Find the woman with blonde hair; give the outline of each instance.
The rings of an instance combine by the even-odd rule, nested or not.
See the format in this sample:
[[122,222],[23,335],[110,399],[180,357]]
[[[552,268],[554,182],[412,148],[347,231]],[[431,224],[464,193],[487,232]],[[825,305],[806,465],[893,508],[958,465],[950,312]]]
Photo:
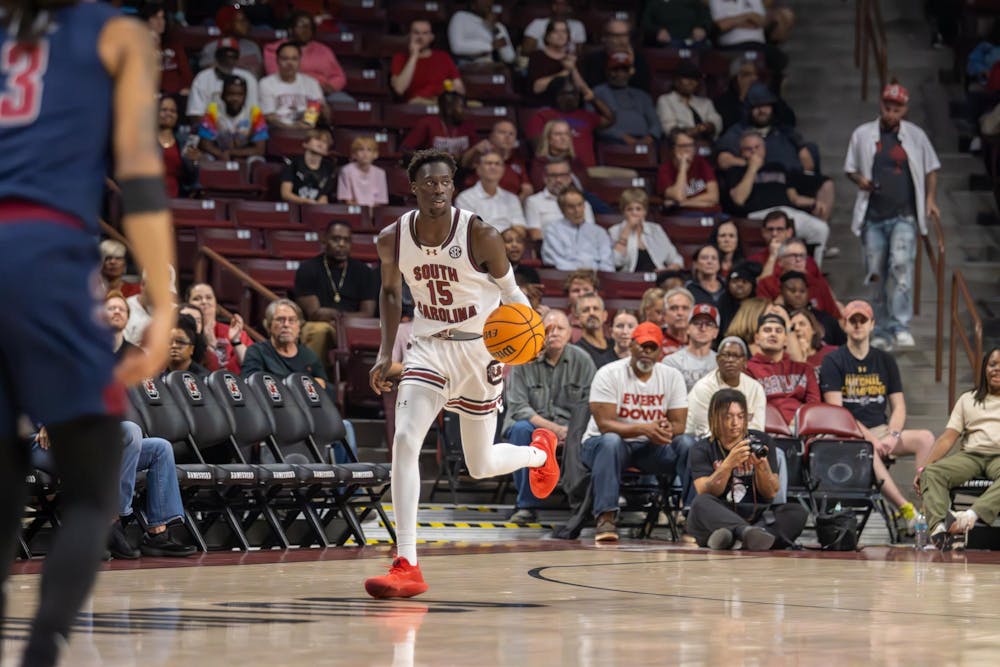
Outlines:
[[753,297],[743,300],[724,335],[740,337],[751,349],[750,357],[759,352],[754,343],[758,319],[766,310],[771,303],[766,299],[761,297]]
[[582,186],[577,177],[581,173],[587,173],[587,166],[577,157],[573,142],[572,130],[568,122],[562,119],[554,119],[546,122],[538,139],[537,145],[530,172],[530,178],[536,191],[541,191],[545,186],[545,165],[554,158],[564,158],[569,161],[571,170],[573,174],[573,184],[582,190]]
[[609,234],[614,243],[613,250],[616,270],[628,272],[646,272],[666,269],[675,270],[683,267],[683,259],[670,240],[662,226],[646,219],[648,208],[648,197],[645,191],[639,188],[630,188],[620,194],[620,207],[624,217],[623,221],[611,227]]
[[664,300],[665,292],[661,288],[656,287],[648,289],[644,292],[640,303],[639,312],[639,322],[652,322],[661,327],[665,325],[666,315]]

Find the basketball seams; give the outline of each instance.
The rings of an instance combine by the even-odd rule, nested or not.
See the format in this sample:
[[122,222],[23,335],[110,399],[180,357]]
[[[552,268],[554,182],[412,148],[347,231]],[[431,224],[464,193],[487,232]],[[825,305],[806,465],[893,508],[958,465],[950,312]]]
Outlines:
[[[517,365],[526,363],[537,356],[544,344],[544,330],[539,315],[529,307],[522,304],[503,304],[495,310],[494,314],[504,310],[501,314],[505,319],[493,319],[493,314],[488,318],[483,330],[497,332],[501,328],[514,328],[519,329],[516,333],[500,340],[492,340],[484,346],[496,360],[506,364]],[[501,359],[494,354],[504,348],[518,346],[515,351]],[[533,352],[530,356],[523,354],[534,341]],[[515,313],[519,316],[520,321],[508,319]],[[517,343],[527,335],[523,343]]]

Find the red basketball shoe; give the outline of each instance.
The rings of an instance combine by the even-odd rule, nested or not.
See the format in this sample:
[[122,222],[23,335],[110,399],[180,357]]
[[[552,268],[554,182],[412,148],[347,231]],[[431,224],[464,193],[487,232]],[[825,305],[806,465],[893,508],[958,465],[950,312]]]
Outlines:
[[369,578],[365,582],[365,588],[369,595],[375,598],[408,598],[421,594],[429,589],[423,578],[419,565],[411,565],[406,558],[398,557],[392,563],[388,575]]
[[558,437],[550,430],[543,428],[538,428],[533,432],[531,445],[546,452],[547,456],[546,462],[540,467],[529,469],[529,482],[530,488],[535,497],[541,499],[548,497],[555,488],[559,481],[560,471],[555,452],[558,442]]

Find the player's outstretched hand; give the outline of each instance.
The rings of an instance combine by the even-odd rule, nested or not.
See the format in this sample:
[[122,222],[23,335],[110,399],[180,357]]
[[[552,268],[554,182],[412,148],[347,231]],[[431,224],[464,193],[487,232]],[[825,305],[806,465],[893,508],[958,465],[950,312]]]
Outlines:
[[172,308],[162,308],[156,310],[144,334],[142,346],[146,354],[126,355],[124,359],[119,363],[115,370],[115,378],[127,386],[131,386],[147,378],[155,376],[165,368],[167,361],[170,335],[175,319],[175,314]]
[[370,372],[370,386],[377,395],[392,391],[393,387],[393,383],[389,378],[391,377],[392,363],[391,358],[380,354]]

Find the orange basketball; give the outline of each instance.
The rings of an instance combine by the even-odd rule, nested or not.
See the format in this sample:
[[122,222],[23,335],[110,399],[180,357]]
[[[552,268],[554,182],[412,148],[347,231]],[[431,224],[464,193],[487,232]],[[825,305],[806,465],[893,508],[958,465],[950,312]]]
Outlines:
[[545,333],[540,315],[529,306],[522,304],[502,304],[490,314],[485,323],[483,331],[483,339],[488,351],[496,360],[508,365],[520,365],[532,361],[542,351],[545,339]]

